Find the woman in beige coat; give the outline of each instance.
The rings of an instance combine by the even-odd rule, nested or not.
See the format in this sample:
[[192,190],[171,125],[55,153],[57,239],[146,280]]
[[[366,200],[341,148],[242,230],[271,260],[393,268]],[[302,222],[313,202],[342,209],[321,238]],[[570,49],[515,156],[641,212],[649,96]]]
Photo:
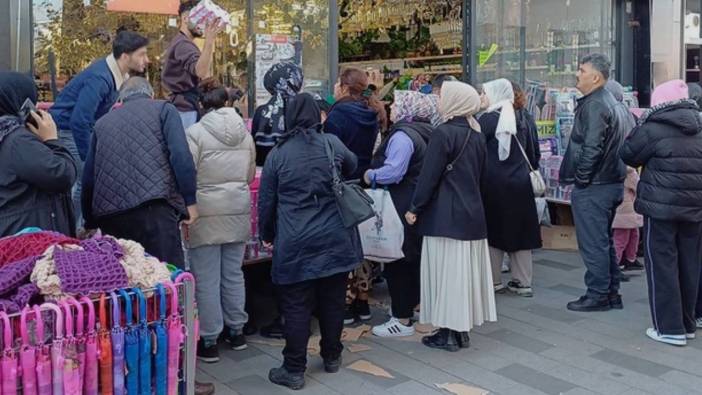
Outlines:
[[246,349],[246,343],[242,330],[248,319],[245,309],[245,287],[242,267],[246,243],[250,237],[250,220],[251,200],[249,186],[255,176],[255,148],[253,140],[243,121],[234,108],[227,107],[229,99],[226,89],[214,81],[205,81],[202,85],[201,104],[205,114],[201,120],[187,130],[187,137],[197,171],[197,196],[200,218],[187,229],[186,244],[190,268],[196,279],[196,296],[199,310],[201,341],[198,348],[198,358],[204,362],[218,362],[217,340],[224,329],[225,338],[235,350]]

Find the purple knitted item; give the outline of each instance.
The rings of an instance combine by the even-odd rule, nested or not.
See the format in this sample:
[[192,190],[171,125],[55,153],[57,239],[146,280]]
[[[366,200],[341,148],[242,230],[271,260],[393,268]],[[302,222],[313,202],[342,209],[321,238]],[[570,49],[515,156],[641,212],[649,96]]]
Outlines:
[[104,237],[89,239],[81,242],[82,250],[66,250],[57,246],[54,252],[54,260],[57,272],[60,279],[62,292],[76,294],[88,294],[98,292],[107,292],[115,289],[128,287],[128,280],[127,275],[119,260],[123,255],[122,249],[113,238]]
[[4,299],[0,299],[0,311],[3,311],[7,313],[7,314],[11,314],[19,312],[20,310],[19,306],[14,302],[10,300]]
[[29,305],[31,300],[40,293],[39,289],[35,284],[29,283],[19,287],[16,294],[11,298],[20,308],[24,308],[25,306]]
[[30,257],[9,264],[2,267],[0,267],[0,295],[4,295],[12,292],[19,286],[28,282],[38,257]]

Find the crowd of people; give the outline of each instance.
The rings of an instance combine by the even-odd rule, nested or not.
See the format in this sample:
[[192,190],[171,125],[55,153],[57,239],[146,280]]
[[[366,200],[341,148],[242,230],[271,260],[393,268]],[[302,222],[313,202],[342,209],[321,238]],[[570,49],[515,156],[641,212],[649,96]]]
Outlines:
[[[386,187],[404,227],[403,259],[382,265],[392,302],[388,321],[371,329],[379,337],[413,336],[416,321],[433,325],[437,331],[421,340],[427,347],[454,352],[470,346],[470,330],[497,319],[495,293],[510,291],[522,297],[534,296],[532,251],[542,246],[531,171],[539,168],[540,156],[536,124],[526,108],[525,92],[515,83],[501,78],[475,87],[448,77],[436,78],[432,92],[396,91],[388,112],[373,90],[364,71],[352,68],[343,70],[335,86],[333,106],[303,91],[303,71],[293,63],[276,64],[265,75],[265,87],[273,97],[256,110],[251,132],[233,105],[231,93],[209,75],[216,23],[201,31],[189,25],[185,16],[193,3],[181,4],[181,33],[174,39],[165,57],[163,85],[172,93],[167,100],[156,100],[150,82],[138,76],[148,62],[147,39],[134,32],[121,31],[114,40],[112,54],[93,63],[66,86],[49,112],[36,110],[21,119],[23,103],[38,101],[33,81],[18,73],[0,72],[0,237],[15,234],[30,225],[74,236],[96,230],[141,243],[149,255],[194,272],[201,334],[197,355],[204,362],[219,361],[217,342],[223,337],[235,351],[245,349],[246,312],[243,265],[246,241],[250,239],[251,184],[258,164],[263,166],[257,205],[261,242],[274,253],[271,274],[280,316],[274,324],[285,341],[283,366],[270,370],[270,381],[296,390],[304,387],[311,319],[317,316],[321,333],[321,354],[326,372],[336,373],[341,365],[343,324],[371,318],[369,295],[375,264],[365,260],[358,231],[343,224],[332,186],[336,174],[364,185]],[[609,80],[610,62],[603,54],[583,57],[577,75],[578,102],[573,133],[561,167],[560,182],[575,185],[572,204],[579,247],[586,269],[586,295],[566,305],[569,310],[585,312],[624,308],[619,290],[624,270],[644,270],[635,258],[642,224],[653,327],[645,333],[654,340],[682,347],[702,324],[702,123],[699,106],[683,81],[672,81],[656,87],[651,108],[638,122],[621,101],[621,86]],[[502,283],[504,257],[509,257],[512,280]],[[213,393],[213,385],[197,383],[197,394]],[[202,54],[192,40],[204,36],[206,42]]]

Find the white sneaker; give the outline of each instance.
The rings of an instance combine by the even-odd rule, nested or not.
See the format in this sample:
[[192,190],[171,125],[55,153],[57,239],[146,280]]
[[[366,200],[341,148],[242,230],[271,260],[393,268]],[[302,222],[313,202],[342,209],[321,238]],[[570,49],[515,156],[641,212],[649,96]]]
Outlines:
[[686,335],[663,335],[659,333],[654,328],[650,328],[646,330],[646,335],[653,340],[667,344],[678,346],[687,346],[687,339]]
[[495,293],[499,293],[503,292],[508,288],[502,283],[498,284],[495,284],[494,287],[494,291]]
[[412,336],[416,333],[413,325],[407,326],[403,324],[396,318],[392,317],[389,321],[384,324],[378,326],[372,327],[372,332],[375,336],[388,338],[391,337],[405,337]]
[[702,329],[702,318],[698,318],[696,321],[696,325],[698,329]]
[[690,340],[694,340],[696,337],[696,333],[692,332],[694,333],[690,333],[686,334],[686,339]]

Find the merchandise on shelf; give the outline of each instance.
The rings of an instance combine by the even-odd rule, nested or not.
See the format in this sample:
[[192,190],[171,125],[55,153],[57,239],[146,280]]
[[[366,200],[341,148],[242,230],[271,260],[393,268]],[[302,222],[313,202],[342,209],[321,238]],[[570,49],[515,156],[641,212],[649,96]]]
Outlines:
[[260,240],[258,217],[258,195],[262,170],[263,169],[257,167],[255,179],[249,186],[251,195],[251,237],[247,243],[245,255],[245,260],[254,260],[268,258],[272,257],[272,253],[269,249],[264,248]]
[[547,157],[542,156],[540,164],[540,168],[547,187],[545,197],[547,199],[570,202],[573,188],[572,186],[564,186],[560,184],[560,176],[559,178],[560,169],[563,157],[559,155],[552,155]]

